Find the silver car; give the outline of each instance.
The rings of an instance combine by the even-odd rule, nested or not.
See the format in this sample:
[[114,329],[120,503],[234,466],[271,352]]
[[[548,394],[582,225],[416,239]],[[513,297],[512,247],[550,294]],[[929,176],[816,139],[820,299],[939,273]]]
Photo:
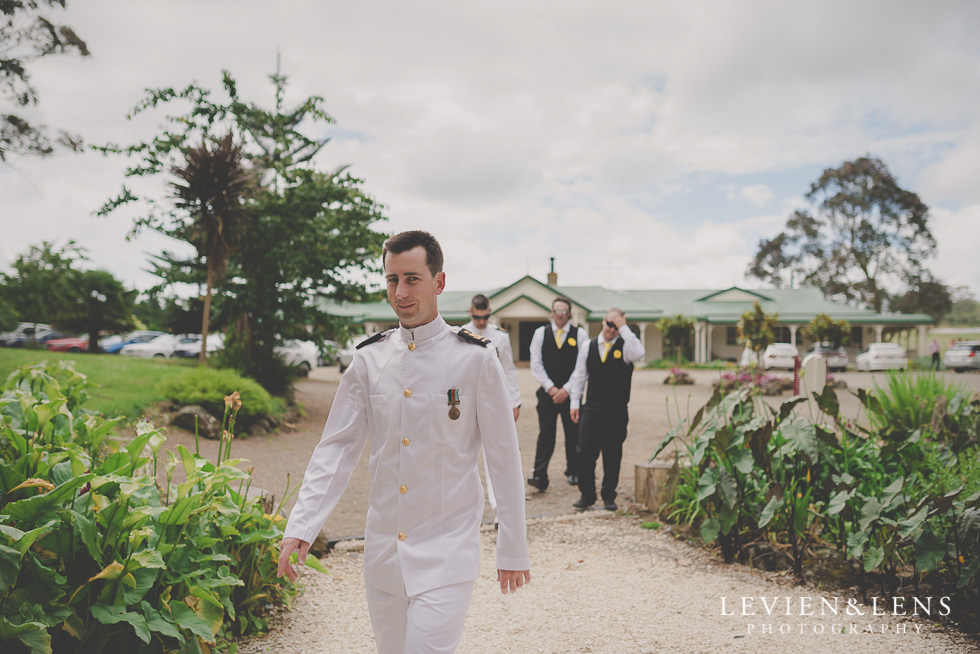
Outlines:
[[943,358],[944,365],[947,369],[951,369],[958,373],[961,373],[967,370],[976,370],[980,369],[980,341],[967,341],[953,344],[946,352]]

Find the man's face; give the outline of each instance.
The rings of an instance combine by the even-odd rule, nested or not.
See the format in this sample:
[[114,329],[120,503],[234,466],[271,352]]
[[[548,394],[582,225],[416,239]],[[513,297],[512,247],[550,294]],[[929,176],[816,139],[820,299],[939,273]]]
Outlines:
[[490,308],[482,309],[477,309],[471,306],[468,312],[476,328],[482,330],[487,327],[491,314]]
[[552,306],[551,317],[558,329],[563,329],[570,319],[571,315],[570,311],[571,307],[567,304],[563,302],[555,302]]
[[384,262],[384,267],[388,300],[403,327],[414,328],[431,322],[438,314],[437,297],[445,289],[445,272],[439,272],[434,277],[426,265],[426,253],[423,247],[419,246],[405,252],[399,253],[388,252]]
[[616,316],[613,312],[608,312],[603,321],[602,334],[603,338],[608,342],[614,342],[618,336],[618,329],[614,324],[610,326]]

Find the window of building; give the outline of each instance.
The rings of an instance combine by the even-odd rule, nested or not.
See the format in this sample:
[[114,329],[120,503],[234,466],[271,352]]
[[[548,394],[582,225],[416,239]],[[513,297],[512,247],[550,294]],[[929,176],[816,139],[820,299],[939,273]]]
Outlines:
[[737,326],[727,326],[726,329],[726,345],[738,345]]
[[850,336],[850,346],[859,349],[863,349],[863,342],[864,326],[852,326]]

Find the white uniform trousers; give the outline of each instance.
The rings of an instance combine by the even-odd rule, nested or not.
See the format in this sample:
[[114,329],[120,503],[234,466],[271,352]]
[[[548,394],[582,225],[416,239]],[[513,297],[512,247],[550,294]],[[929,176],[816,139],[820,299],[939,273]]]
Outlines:
[[395,595],[366,584],[366,593],[369,612],[379,654],[453,654],[462,636],[466,615],[473,593],[475,581],[467,581],[429,590],[410,597],[404,594]]

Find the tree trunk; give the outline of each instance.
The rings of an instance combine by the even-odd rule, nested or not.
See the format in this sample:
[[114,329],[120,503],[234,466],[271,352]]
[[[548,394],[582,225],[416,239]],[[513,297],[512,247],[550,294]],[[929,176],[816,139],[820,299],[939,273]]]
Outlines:
[[205,366],[206,362],[207,352],[206,348],[209,329],[209,318],[211,302],[212,288],[212,259],[208,256],[207,271],[207,288],[204,303],[201,334],[202,334],[202,341],[201,350],[199,356],[199,366]]

